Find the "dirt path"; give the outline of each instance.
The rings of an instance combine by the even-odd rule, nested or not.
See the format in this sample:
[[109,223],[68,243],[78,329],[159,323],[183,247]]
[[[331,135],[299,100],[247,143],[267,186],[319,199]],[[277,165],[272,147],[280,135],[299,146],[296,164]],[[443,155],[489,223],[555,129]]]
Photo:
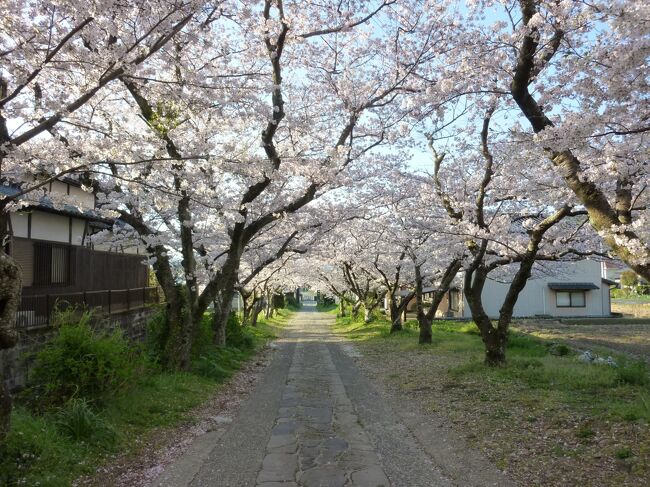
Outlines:
[[401,403],[399,397],[392,397],[377,389],[360,370],[355,361],[356,351],[351,345],[336,338],[331,331],[332,316],[320,313],[300,312],[293,318],[269,365],[231,423],[219,432],[209,432],[197,438],[184,455],[166,469],[152,485],[158,486],[291,487],[381,486],[409,487],[513,485],[501,473],[468,446],[445,425],[432,424]]
[[619,352],[627,353],[650,362],[650,321],[646,324],[602,324],[592,325],[586,324],[572,325],[555,322],[546,322],[540,323],[528,322],[515,325],[521,330],[544,339],[565,341],[581,349],[589,349],[598,347],[607,348]]

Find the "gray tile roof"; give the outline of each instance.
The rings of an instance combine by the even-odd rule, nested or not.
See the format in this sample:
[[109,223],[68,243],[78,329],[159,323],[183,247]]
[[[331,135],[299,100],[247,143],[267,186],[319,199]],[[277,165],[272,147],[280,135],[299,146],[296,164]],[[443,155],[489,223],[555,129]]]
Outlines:
[[555,290],[587,290],[600,289],[596,284],[589,282],[556,282],[554,283],[548,283],[548,288]]

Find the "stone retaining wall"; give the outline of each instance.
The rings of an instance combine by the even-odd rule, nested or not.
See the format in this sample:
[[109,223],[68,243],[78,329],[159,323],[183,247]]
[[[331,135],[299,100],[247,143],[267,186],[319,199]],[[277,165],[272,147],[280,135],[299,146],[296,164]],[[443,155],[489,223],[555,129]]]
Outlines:
[[[56,330],[48,326],[21,331],[18,344],[13,349],[0,351],[0,364],[9,388],[13,391],[18,390],[25,386],[29,369],[32,362],[31,356],[43,347],[45,343],[55,336]],[[130,339],[136,342],[142,342],[146,338],[147,324],[150,318],[159,308],[158,306],[151,306],[137,310],[110,315],[106,320],[102,320],[101,330],[111,331],[120,327]]]

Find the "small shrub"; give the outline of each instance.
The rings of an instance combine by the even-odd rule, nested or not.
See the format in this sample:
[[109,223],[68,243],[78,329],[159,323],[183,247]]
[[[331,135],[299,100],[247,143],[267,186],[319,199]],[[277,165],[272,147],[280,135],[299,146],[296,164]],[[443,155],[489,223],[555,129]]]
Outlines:
[[536,359],[528,358],[519,358],[509,361],[509,366],[516,369],[526,370],[527,369],[534,369],[543,368],[544,364],[540,360]]
[[459,332],[472,335],[480,336],[480,331],[478,327],[473,323],[468,323],[470,324],[464,324],[460,326],[456,325]]
[[212,313],[205,313],[202,319],[196,328],[192,345],[192,357],[197,358],[210,353],[215,348],[214,341],[214,333],[212,319]]
[[164,355],[164,345],[166,341],[167,334],[166,313],[165,309],[161,308],[154,314],[150,317],[147,323],[147,332],[144,349],[154,363],[161,363]]
[[105,446],[113,446],[116,442],[117,436],[115,431],[108,423],[92,410],[89,404],[85,399],[73,398],[66,403],[59,411],[56,415],[55,423],[58,430],[63,434],[76,441],[83,441],[89,443],[100,443]]
[[508,349],[526,356],[539,357],[545,356],[548,352],[545,346],[536,338],[519,333],[510,333],[508,337],[508,341],[507,345]]
[[228,369],[221,364],[218,357],[212,354],[211,355],[201,356],[194,360],[192,371],[197,374],[220,382],[229,378],[232,374],[232,370]]
[[212,351],[195,359],[193,366],[193,372],[197,374],[220,382],[230,377],[234,371],[240,368],[247,355],[238,349],[226,348],[213,349]]
[[640,394],[634,401],[626,401],[620,404],[617,404],[614,410],[615,414],[627,421],[636,421],[642,419],[649,423],[650,423],[650,395],[644,394]]
[[292,310],[296,310],[300,309],[301,305],[295,297],[295,295],[291,294],[286,297],[286,304],[287,308]]
[[595,434],[595,433],[591,427],[587,425],[583,425],[577,430],[576,435],[577,437],[584,440],[591,438],[596,435]]
[[73,397],[79,397],[94,400],[100,400],[103,394],[121,389],[130,384],[145,364],[141,355],[133,348],[119,329],[109,334],[94,331],[90,325],[93,318],[91,311],[82,311],[76,321],[69,319],[72,315],[67,311],[61,315],[57,315],[58,334],[35,355],[35,361],[29,377],[29,387],[26,392],[27,400],[43,409],[63,404]]
[[549,353],[552,355],[557,356],[566,356],[570,354],[571,350],[567,345],[563,344],[556,344],[558,343],[550,345],[549,349]]
[[274,294],[272,298],[272,304],[274,309],[281,309],[285,307],[286,305],[286,299],[284,294],[278,293],[280,294]]
[[618,382],[619,384],[638,385],[645,385],[649,383],[650,379],[647,365],[642,361],[635,361],[621,364],[616,370]]
[[234,312],[230,314],[226,327],[226,344],[229,346],[241,349],[251,349],[254,345],[253,339],[245,330],[241,325],[238,316]]
[[630,448],[626,447],[624,447],[617,450],[616,450],[615,454],[616,458],[623,460],[626,459],[630,458],[632,456],[632,452]]

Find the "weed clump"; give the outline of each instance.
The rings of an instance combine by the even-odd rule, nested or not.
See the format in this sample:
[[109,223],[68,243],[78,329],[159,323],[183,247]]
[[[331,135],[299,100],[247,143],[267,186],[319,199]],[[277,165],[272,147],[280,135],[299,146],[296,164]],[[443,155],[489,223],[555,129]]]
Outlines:
[[34,364],[29,376],[29,386],[26,392],[27,401],[38,409],[50,409],[64,404],[74,397],[97,401],[101,401],[104,395],[125,388],[133,383],[144,363],[141,356],[119,329],[109,333],[94,330],[91,326],[96,319],[92,311],[70,308],[65,311],[60,311],[55,314],[54,323],[58,330],[58,334],[36,354]]
[[647,365],[642,361],[634,361],[632,362],[624,363],[616,369],[618,383],[630,385],[643,386],[650,383],[650,377]]
[[75,441],[80,441],[88,443],[95,443],[105,445],[115,445],[117,438],[115,429],[93,410],[87,400],[78,398],[72,398],[55,414],[55,423],[58,430],[64,435]]

